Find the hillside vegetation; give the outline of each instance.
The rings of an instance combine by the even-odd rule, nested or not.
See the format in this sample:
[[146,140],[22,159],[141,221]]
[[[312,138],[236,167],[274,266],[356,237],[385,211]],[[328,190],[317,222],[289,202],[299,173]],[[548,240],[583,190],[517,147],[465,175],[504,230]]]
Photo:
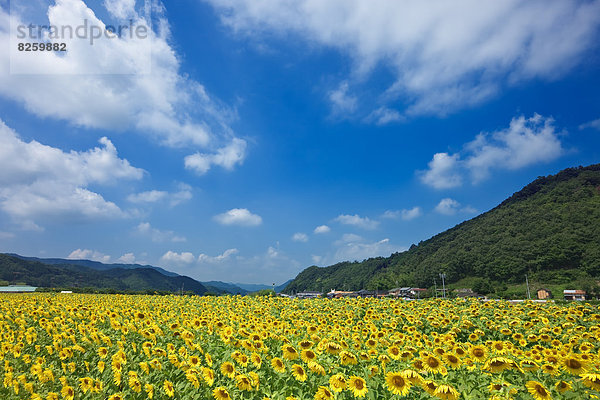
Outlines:
[[121,292],[134,292],[155,291],[178,292],[182,290],[196,294],[203,294],[208,290],[202,284],[188,277],[182,276],[167,276],[154,269],[148,268],[138,268],[132,269],[116,268],[105,270],[98,270],[74,264],[59,264],[51,265],[6,254],[0,254],[0,280],[13,284],[22,283],[34,286],[48,288],[81,289],[85,288],[104,289]]
[[600,163],[586,167],[570,168],[562,171],[555,175],[538,178],[491,210],[411,247],[408,251],[357,262],[343,262],[327,267],[310,267],[303,271],[287,286],[286,291],[290,293],[304,290],[357,289],[387,289],[397,286],[410,286],[431,287],[440,272],[446,273],[446,279],[449,284],[467,278],[476,278],[492,286],[523,282],[525,274],[529,274],[531,279],[551,283],[562,283],[575,280],[593,282],[593,278],[600,278]]

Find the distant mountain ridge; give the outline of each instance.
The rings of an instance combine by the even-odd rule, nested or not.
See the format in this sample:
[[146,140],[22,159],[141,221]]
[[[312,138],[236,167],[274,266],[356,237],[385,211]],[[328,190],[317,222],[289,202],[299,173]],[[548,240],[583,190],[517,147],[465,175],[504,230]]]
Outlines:
[[49,288],[80,288],[78,289],[89,288],[101,290],[111,290],[127,292],[144,292],[163,291],[175,293],[185,291],[200,295],[207,293],[207,288],[199,282],[189,277],[183,276],[167,276],[152,268],[116,268],[99,270],[76,264],[48,264],[38,261],[25,259],[6,254],[0,254],[0,280],[12,283],[20,282],[33,286]]
[[[24,256],[12,253],[6,253],[5,255],[27,261],[37,262],[43,264],[63,268],[66,266],[76,266],[86,268],[95,271],[102,271],[107,272],[106,276],[124,276],[128,274],[122,272],[118,273],[112,270],[135,271],[128,275],[140,274],[141,272],[136,270],[151,270],[159,273],[167,277],[174,278],[182,276],[174,272],[169,271],[163,268],[150,265],[130,264],[114,263],[116,264],[108,264],[96,261],[83,259],[43,258]],[[201,293],[225,294],[223,293],[245,295],[249,293],[263,289],[272,289],[272,286],[267,285],[245,284],[236,284],[219,281],[198,281],[192,278],[184,277],[202,285],[205,290]],[[291,280],[291,279],[285,283],[275,287],[276,291],[280,293]],[[127,285],[116,285],[122,290]],[[139,290],[146,290],[146,286],[142,285],[145,288]],[[93,285],[89,287],[97,287]],[[162,284],[161,287],[166,287]],[[184,290],[186,290],[185,283]],[[91,274],[97,277],[97,275]]]
[[571,281],[576,278],[581,282],[593,282],[600,277],[600,163],[586,167],[568,168],[554,175],[538,178],[491,210],[460,224],[416,245],[412,245],[409,250],[386,257],[377,257],[358,262],[343,262],[327,267],[311,266],[300,273],[284,290],[289,293],[307,290],[328,290],[334,288],[339,290],[382,289],[403,286],[433,287],[435,279],[440,284],[439,273],[446,273],[446,284],[466,278],[475,278],[495,282],[499,285],[523,281],[526,274],[533,274],[542,281],[559,283]]
[[11,253],[7,253],[8,255],[20,258],[24,260],[37,261],[45,264],[54,265],[63,265],[65,264],[78,265],[98,270],[107,270],[116,268],[127,269],[149,268],[157,271],[164,275],[173,277],[181,275],[164,269],[163,268],[150,265],[132,264],[126,264],[118,263],[110,264],[84,259],[73,259],[51,258],[45,258],[29,257]]

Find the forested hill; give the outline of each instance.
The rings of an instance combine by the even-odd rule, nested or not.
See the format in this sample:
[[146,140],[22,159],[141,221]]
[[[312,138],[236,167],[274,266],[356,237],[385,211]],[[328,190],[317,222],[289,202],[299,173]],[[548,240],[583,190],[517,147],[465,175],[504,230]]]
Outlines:
[[152,268],[137,268],[133,269],[117,268],[105,270],[98,270],[75,264],[47,264],[33,260],[29,260],[6,254],[0,254],[0,280],[11,284],[20,283],[40,287],[74,289],[90,288],[95,289],[107,289],[122,292],[128,292],[159,291],[176,293],[182,290],[201,295],[207,292],[207,288],[200,283],[191,278],[183,276],[167,276]]
[[468,277],[479,277],[499,282],[521,282],[526,273],[558,280],[569,275],[570,270],[594,278],[600,278],[600,163],[586,167],[570,168],[551,176],[538,178],[491,210],[411,247],[408,251],[358,262],[343,262],[327,267],[309,267],[298,275],[286,288],[287,293],[312,290],[379,288],[384,289],[399,286],[413,286],[430,287],[440,272],[445,272],[449,283]]

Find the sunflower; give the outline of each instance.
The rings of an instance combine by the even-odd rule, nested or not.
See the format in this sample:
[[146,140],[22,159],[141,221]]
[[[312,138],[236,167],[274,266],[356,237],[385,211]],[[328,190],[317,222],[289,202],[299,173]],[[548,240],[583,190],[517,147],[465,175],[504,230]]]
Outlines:
[[284,373],[286,370],[285,364],[284,363],[280,358],[276,357],[271,360],[271,364],[276,372],[280,373]]
[[540,383],[536,381],[528,381],[525,386],[529,392],[534,398],[536,400],[552,400],[551,396],[547,389]]
[[300,356],[303,361],[308,364],[309,362],[314,361],[316,360],[317,356],[312,350],[302,350]]
[[592,389],[597,391],[600,390],[600,374],[594,373],[587,373],[581,375],[582,379],[582,383],[586,386]]
[[163,384],[163,387],[164,391],[168,397],[174,397],[174,395],[175,393],[173,384],[170,381],[166,380],[165,380]]
[[563,357],[561,364],[563,368],[569,372],[574,375],[580,375],[587,372],[588,367],[587,362],[583,361],[578,357],[572,354],[564,358]]
[[332,376],[331,376],[329,380],[329,384],[331,388],[331,390],[338,393],[347,388],[346,378],[341,374],[336,374]]
[[69,400],[73,400],[74,396],[74,391],[72,387],[67,385],[66,385],[62,387],[61,393],[64,399]]
[[486,360],[485,359],[487,355],[487,350],[484,346],[480,345],[475,345],[477,346],[472,346],[469,350],[469,355],[476,360],[482,362],[480,361]]
[[325,375],[326,372],[323,366],[316,362],[312,361],[308,363],[308,368],[314,373],[320,375]]
[[148,399],[152,399],[153,397],[154,392],[154,388],[152,384],[148,384],[148,383],[144,385],[144,390],[147,394]]
[[488,359],[484,366],[484,369],[488,370],[494,373],[499,373],[511,368],[511,362],[513,361],[504,357],[494,357],[489,359]]
[[428,355],[421,361],[423,361],[423,365],[424,369],[428,372],[446,374],[447,372],[441,361],[436,357],[432,355]]
[[292,374],[296,380],[302,382],[306,381],[307,377],[306,373],[304,369],[301,365],[297,364],[293,364],[291,370],[292,368]]
[[220,370],[223,375],[228,377],[230,378],[234,378],[235,376],[235,369],[234,365],[230,362],[224,362],[221,366]]
[[447,364],[453,368],[457,368],[460,366],[461,362],[460,358],[455,354],[451,353],[447,353],[443,355],[443,359]]
[[550,375],[556,375],[560,373],[560,371],[558,367],[552,364],[545,364],[541,366],[542,373],[543,372]]
[[251,391],[252,389],[252,382],[248,376],[242,374],[235,376],[237,388],[240,390],[245,391]]
[[442,400],[457,400],[460,395],[458,391],[454,388],[451,386],[447,384],[441,384],[436,389],[435,388],[434,395]]
[[202,367],[202,375],[206,383],[210,386],[212,386],[214,383],[214,379],[215,379],[213,370],[207,367]]
[[412,385],[411,381],[405,377],[402,373],[396,372],[387,372],[385,379],[388,390],[394,394],[402,396],[406,395],[409,391]]
[[218,387],[213,390],[213,397],[217,400],[231,400],[230,394],[228,392],[226,388],[221,386],[222,387]]
[[567,391],[571,390],[572,386],[569,383],[562,380],[560,381],[558,381],[555,385],[555,389],[561,394]]
[[333,394],[327,387],[323,386],[319,386],[318,390],[314,397],[314,400],[330,400],[334,399],[334,395]]
[[351,390],[355,398],[356,397],[365,397],[368,391],[365,380],[363,378],[356,376],[351,376],[348,382],[348,386],[349,390]]
[[124,400],[124,398],[122,394],[115,394],[108,397],[108,400]]
[[438,386],[434,381],[430,380],[423,380],[422,384],[421,382],[421,387],[429,394],[433,396]]
[[283,358],[290,360],[294,360],[298,358],[299,357],[298,353],[294,347],[290,345],[286,344],[282,345]]

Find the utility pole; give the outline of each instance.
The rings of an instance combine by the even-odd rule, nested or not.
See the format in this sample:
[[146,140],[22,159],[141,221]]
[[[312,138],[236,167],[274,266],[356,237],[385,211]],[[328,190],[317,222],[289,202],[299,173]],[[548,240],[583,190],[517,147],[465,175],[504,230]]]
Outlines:
[[446,298],[445,280],[446,275],[445,273],[440,273],[439,275],[442,280],[443,288],[443,298]]
[[528,280],[528,278],[527,274],[525,275],[526,279],[527,295],[528,299],[530,300],[531,298],[529,285]]
[[436,299],[438,297],[437,290],[437,284],[435,278],[434,279],[434,285],[435,291],[435,295]]

